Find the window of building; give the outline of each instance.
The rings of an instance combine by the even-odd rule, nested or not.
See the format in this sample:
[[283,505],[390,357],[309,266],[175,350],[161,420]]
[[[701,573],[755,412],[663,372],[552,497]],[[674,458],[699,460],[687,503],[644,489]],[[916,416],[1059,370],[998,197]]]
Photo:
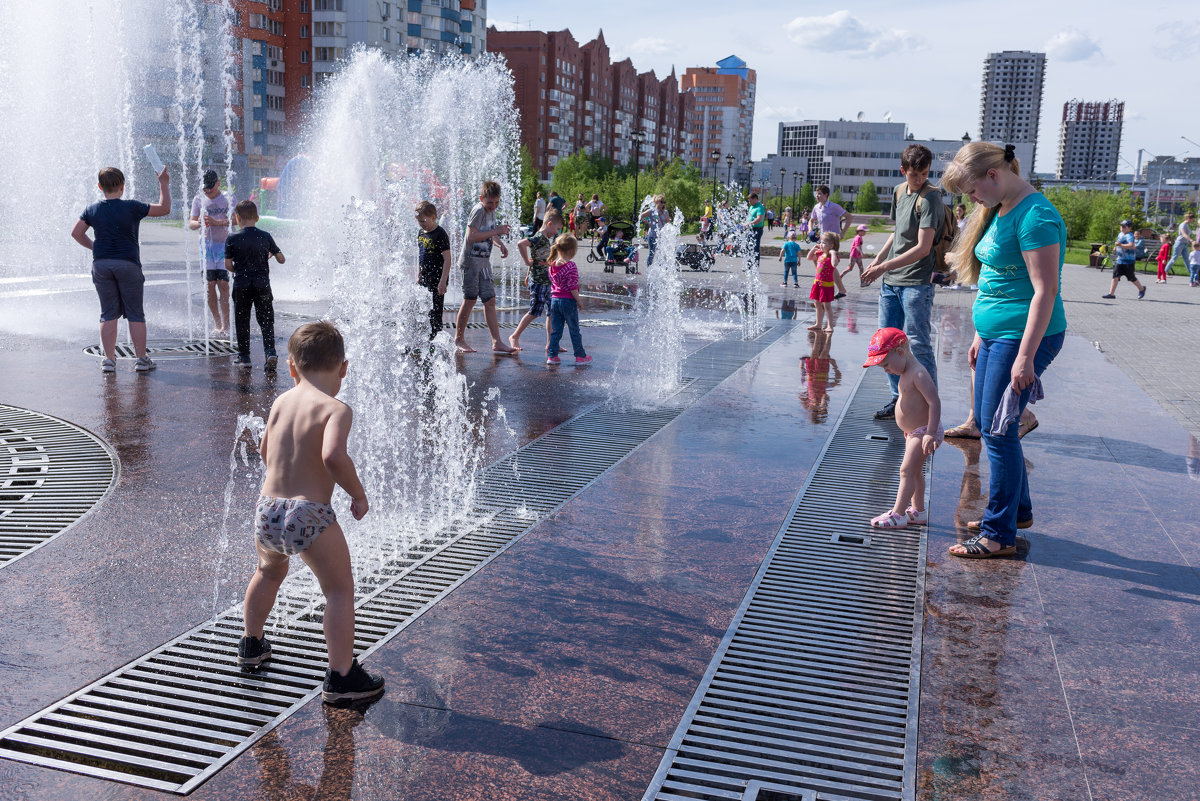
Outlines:
[[302,88],[309,88],[311,84],[309,75],[302,75],[300,83]]
[[300,38],[304,39],[309,38],[309,27],[306,25],[302,25],[300,29]]
[[309,13],[309,0],[300,0],[299,7],[300,13]]
[[390,30],[385,27],[382,30],[382,35],[383,41],[387,42],[391,42],[390,35]]
[[302,50],[300,54],[300,61],[303,65],[309,63],[309,50]]

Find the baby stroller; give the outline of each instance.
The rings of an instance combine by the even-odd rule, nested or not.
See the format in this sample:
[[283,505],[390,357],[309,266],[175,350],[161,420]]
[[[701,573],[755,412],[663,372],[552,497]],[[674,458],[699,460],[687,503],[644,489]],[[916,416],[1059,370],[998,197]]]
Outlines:
[[[614,221],[609,223],[607,233],[609,238],[605,251],[605,263],[604,272],[613,273],[616,266],[623,266],[626,274],[638,274],[638,250],[633,238],[636,232],[632,223],[621,221]],[[589,253],[589,261],[593,255]]]
[[710,271],[715,262],[714,249],[701,243],[685,243],[677,246],[675,257],[677,266],[681,269],[685,267],[695,271]]

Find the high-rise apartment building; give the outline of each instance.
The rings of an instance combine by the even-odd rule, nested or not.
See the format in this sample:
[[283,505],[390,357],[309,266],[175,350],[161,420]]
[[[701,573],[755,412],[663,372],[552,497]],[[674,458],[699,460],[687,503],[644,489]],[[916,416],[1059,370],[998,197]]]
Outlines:
[[612,65],[603,33],[581,47],[569,31],[500,31],[492,27],[487,34],[488,49],[504,55],[513,73],[516,104],[519,110],[522,142],[530,152],[539,175],[546,178],[560,159],[580,151],[603,155],[622,165],[634,159],[636,130],[646,135],[636,156],[642,165],[688,155],[686,117],[690,104],[681,93],[674,73],[660,81],[653,72],[639,73],[629,58]]
[[[747,163],[750,159],[756,87],[756,73],[739,58],[732,55],[717,62],[716,67],[687,68],[682,78],[682,92],[693,95],[694,109],[684,125],[691,140],[687,158],[707,174],[712,176],[713,164],[709,154],[718,150],[721,155],[716,168],[726,170],[726,175],[743,182],[750,178]],[[726,159],[732,155],[732,173]]]
[[1099,180],[1111,178],[1117,173],[1123,122],[1124,102],[1114,100],[1103,102],[1082,102],[1074,99],[1064,104],[1059,141],[1056,178],[1062,180]]
[[253,174],[273,172],[280,157],[288,154],[291,140],[299,131],[303,114],[309,109],[312,80],[311,53],[307,36],[311,20],[307,0],[233,0],[234,19],[230,30],[234,46],[233,131],[236,152],[246,156],[245,164]]
[[1028,143],[1032,145],[1032,157],[1028,169],[1032,173],[1035,159],[1045,72],[1046,57],[1044,53],[1025,51],[1005,51],[989,54],[984,63],[981,97],[980,136],[982,140],[1017,144]]
[[304,7],[311,2],[313,19],[312,42],[315,75],[318,81],[325,78],[334,70],[336,62],[344,58],[351,47],[360,44],[392,54],[427,52],[444,53],[457,52],[472,56],[486,50],[486,0],[336,0],[286,0]]

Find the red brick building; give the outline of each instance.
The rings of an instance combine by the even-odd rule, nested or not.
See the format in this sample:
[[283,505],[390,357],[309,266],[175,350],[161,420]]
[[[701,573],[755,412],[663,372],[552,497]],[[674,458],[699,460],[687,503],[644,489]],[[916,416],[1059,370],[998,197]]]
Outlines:
[[634,153],[630,135],[637,129],[647,134],[638,158],[643,165],[689,154],[686,110],[693,106],[681,93],[674,73],[660,81],[652,71],[639,74],[629,59],[613,64],[602,30],[594,40],[580,46],[570,32],[500,31],[493,27],[487,33],[487,50],[504,55],[513,71],[523,144],[529,149],[540,176],[547,177],[559,159],[580,151],[608,156],[620,165],[630,162]]

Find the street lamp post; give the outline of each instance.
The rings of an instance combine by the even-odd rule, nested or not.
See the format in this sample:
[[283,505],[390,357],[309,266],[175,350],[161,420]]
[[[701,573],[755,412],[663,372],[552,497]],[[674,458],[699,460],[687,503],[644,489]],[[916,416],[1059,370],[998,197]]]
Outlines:
[[637,228],[640,211],[640,206],[638,194],[638,180],[640,169],[640,151],[641,145],[646,137],[644,132],[639,129],[632,132],[630,137],[634,144],[635,178],[633,212],[634,217],[635,233]]
[[721,154],[719,150],[714,149],[710,152],[709,156],[712,162],[713,168],[713,183],[712,200],[714,207],[716,203],[717,189],[717,178],[718,166]]
[[778,203],[778,219],[782,221],[784,186],[784,181],[786,174],[786,168],[780,167],[780,193]]
[[729,199],[729,186],[731,183],[731,169],[736,157],[732,154],[728,154],[724,157],[727,163],[727,175],[726,198],[727,203]]
[[[1185,136],[1181,135],[1181,139],[1195,146],[1200,147],[1200,143],[1197,142]],[[1197,204],[1200,205],[1200,188],[1198,188],[1197,193]]]
[[793,177],[792,212],[792,217],[793,223],[798,215],[797,182],[799,175],[799,171],[793,171],[792,175]]

